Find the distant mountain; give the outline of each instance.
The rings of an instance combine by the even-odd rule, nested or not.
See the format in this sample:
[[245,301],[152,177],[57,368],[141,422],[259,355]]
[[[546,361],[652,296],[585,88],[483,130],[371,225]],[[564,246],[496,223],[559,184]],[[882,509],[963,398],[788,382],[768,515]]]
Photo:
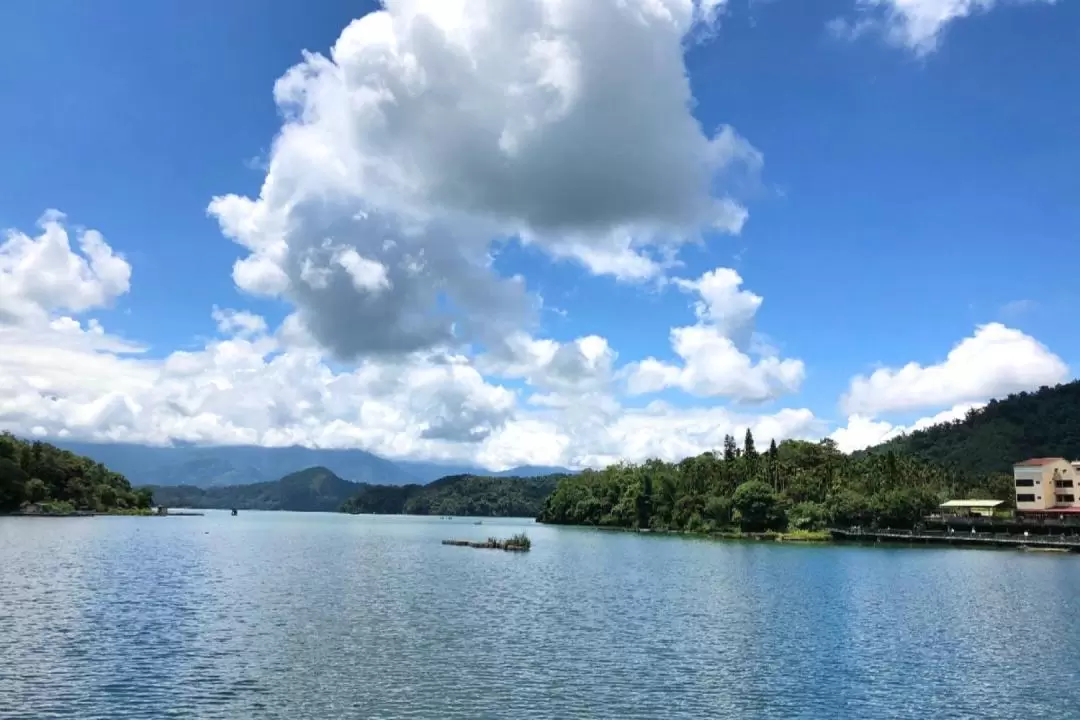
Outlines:
[[397,485],[415,483],[417,479],[393,463],[371,453],[356,449],[326,450],[295,447],[268,448],[252,446],[191,446],[158,447],[132,444],[106,444],[58,441],[58,446],[93,459],[126,476],[132,485],[217,487],[277,481],[282,475],[313,467],[325,467],[339,477],[354,482]]
[[1011,395],[1004,400],[994,400],[981,409],[970,412],[962,420],[941,424],[897,438],[865,451],[870,454],[883,453],[892,450],[898,454],[907,454],[970,474],[1011,473],[1013,464],[1032,457],[1060,456],[1071,460],[1080,459],[1080,380],[1052,387],[1044,387],[1035,392]]
[[563,467],[553,466],[520,466],[501,471],[490,471],[477,466],[445,464],[417,461],[396,461],[397,465],[410,475],[423,483],[431,482],[444,477],[465,475],[493,477],[538,477],[546,475],[567,474],[573,474],[575,472]]
[[152,486],[154,503],[168,507],[308,511],[343,511],[355,513],[536,517],[546,499],[554,490],[560,475],[527,478],[491,477],[463,475],[442,478],[429,484],[387,485],[358,484],[344,480],[325,467],[313,467],[286,476],[277,481],[221,487],[201,488],[189,485],[171,486]]
[[152,487],[155,504],[171,507],[308,511],[337,511],[345,501],[356,494],[362,486],[342,479],[325,467],[312,467],[286,476],[277,481],[222,487],[201,488],[189,485]]
[[446,476],[481,474],[485,473],[484,469],[476,466],[418,461],[399,460],[394,463],[414,479],[411,482],[425,484]]

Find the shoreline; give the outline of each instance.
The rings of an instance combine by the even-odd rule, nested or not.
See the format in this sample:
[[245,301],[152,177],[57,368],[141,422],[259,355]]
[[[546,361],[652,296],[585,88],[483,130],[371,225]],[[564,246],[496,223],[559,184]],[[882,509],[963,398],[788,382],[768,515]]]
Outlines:
[[121,511],[102,511],[42,512],[24,512],[0,513],[0,517],[43,518],[79,518],[102,517],[170,517],[193,516],[204,516],[204,513],[196,512],[180,512],[163,515],[149,511],[136,511],[125,510]]
[[829,530],[813,531],[775,531],[747,532],[731,530],[706,532],[700,532],[681,530],[664,530],[631,528],[616,526],[605,526],[559,523],[546,523],[536,520],[538,525],[549,527],[579,528],[593,530],[673,537],[677,536],[725,541],[775,542],[801,544],[823,544],[836,545],[841,544],[834,539]]
[[753,532],[731,531],[701,532],[628,528],[613,526],[597,526],[538,522],[538,524],[554,527],[566,527],[661,536],[694,538],[724,542],[771,542],[788,545],[817,545],[834,547],[895,548],[921,549],[928,548],[945,548],[1047,553],[1069,555],[1080,554],[1080,550],[1071,547],[1065,548],[1054,542],[1041,542],[1038,536],[1023,539],[1015,538],[1016,542],[998,543],[970,538],[961,534],[931,538],[905,535],[908,531],[891,533],[888,538],[838,538],[834,530],[780,532],[776,531]]

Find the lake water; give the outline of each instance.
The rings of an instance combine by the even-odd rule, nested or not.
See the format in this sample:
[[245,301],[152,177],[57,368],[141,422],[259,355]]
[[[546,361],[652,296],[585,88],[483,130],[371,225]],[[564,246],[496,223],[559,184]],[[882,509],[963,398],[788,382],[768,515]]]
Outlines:
[[[212,512],[201,518],[0,518],[0,718],[29,718],[462,718],[784,718],[1008,718],[1073,719],[1080,716],[1080,556],[954,549],[892,549],[728,543],[537,526],[528,521],[471,521],[320,514]],[[506,536],[526,526],[534,549],[525,555],[440,545],[441,538]]]

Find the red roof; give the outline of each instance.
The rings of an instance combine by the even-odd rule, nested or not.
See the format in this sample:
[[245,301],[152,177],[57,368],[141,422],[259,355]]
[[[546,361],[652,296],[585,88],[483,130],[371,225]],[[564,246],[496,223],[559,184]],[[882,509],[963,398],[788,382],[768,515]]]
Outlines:
[[1064,461],[1064,458],[1056,457],[1045,457],[1043,458],[1034,458],[1014,464],[1014,467],[1019,466],[1040,466],[1050,464],[1059,461]]

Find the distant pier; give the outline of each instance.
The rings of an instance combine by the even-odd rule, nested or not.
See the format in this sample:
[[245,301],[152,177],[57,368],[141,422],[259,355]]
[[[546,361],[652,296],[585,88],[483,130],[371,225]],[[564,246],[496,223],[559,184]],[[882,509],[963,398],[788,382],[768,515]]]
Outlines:
[[829,530],[834,540],[844,542],[877,543],[925,544],[978,547],[1002,547],[1080,552],[1080,535],[1026,535],[1007,533],[981,533],[943,532],[920,530],[878,530],[859,528]]

